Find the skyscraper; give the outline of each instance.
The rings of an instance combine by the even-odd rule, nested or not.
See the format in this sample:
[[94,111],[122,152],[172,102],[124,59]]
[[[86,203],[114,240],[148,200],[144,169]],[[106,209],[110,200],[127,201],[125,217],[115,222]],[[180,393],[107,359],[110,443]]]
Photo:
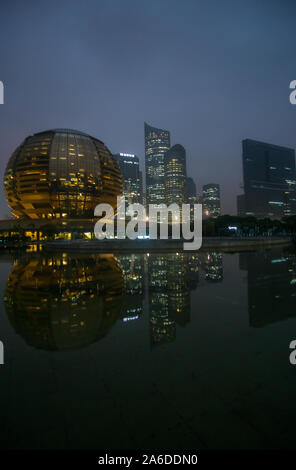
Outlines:
[[196,185],[194,181],[191,177],[187,177],[185,183],[186,202],[190,204],[196,204],[197,202],[197,194]]
[[208,184],[203,186],[203,213],[205,216],[212,217],[217,217],[219,216],[221,212],[220,203],[220,188],[219,184]]
[[146,187],[146,194],[147,204],[160,204],[166,202],[165,181],[164,154],[170,149],[170,135],[169,131],[152,127],[146,123],[144,124],[145,134],[145,153]]
[[245,195],[243,194],[237,196],[237,214],[239,217],[243,217],[246,216],[245,198]]
[[139,158],[133,154],[123,153],[119,153],[114,155],[119,165],[121,172],[123,180],[123,195],[125,196],[127,204],[138,203],[142,203],[142,174],[140,170],[139,162]]
[[169,205],[175,203],[180,205],[186,202],[186,194],[185,190],[186,176],[186,152],[183,146],[179,144],[176,144],[168,150],[165,154],[164,162],[165,170],[165,186],[166,204]]
[[[280,218],[285,215],[289,215],[296,214],[296,184],[295,161],[295,153],[293,149],[248,139],[242,140],[243,156],[244,197],[243,202],[245,215],[252,215],[259,217]],[[242,206],[242,199],[239,197],[240,211]]]

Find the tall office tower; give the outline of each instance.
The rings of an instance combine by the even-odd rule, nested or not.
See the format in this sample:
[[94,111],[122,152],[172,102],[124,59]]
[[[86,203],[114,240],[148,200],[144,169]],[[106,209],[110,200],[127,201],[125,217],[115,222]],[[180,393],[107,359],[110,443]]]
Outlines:
[[139,172],[140,189],[140,201],[145,207],[145,199],[143,185],[143,175],[141,169]]
[[177,144],[172,147],[166,152],[164,157],[165,177],[165,190],[166,204],[169,205],[175,203],[180,205],[186,202],[185,186],[186,178],[186,152],[183,146],[179,144]]
[[138,203],[142,203],[142,174],[140,170],[139,163],[139,159],[136,155],[132,154],[123,153],[119,153],[114,155],[119,165],[122,174],[123,182],[123,195],[125,196],[127,204]]
[[164,154],[170,149],[170,135],[169,131],[152,127],[146,123],[144,124],[145,132],[145,152],[146,186],[146,200],[147,204],[159,204],[166,203],[165,188],[165,179]]
[[197,202],[197,196],[196,185],[194,181],[191,177],[187,177],[185,183],[186,202],[190,204],[196,204]]
[[243,161],[243,173],[245,198],[244,202],[245,206],[245,215],[253,215],[260,218],[266,217],[273,218],[280,218],[285,215],[289,215],[296,214],[296,183],[295,160],[295,153],[293,149],[265,143],[248,139],[244,139],[242,143],[243,153],[242,157]]
[[245,195],[243,194],[237,196],[237,214],[239,217],[243,217],[246,216],[245,198]]
[[217,217],[219,216],[221,212],[220,201],[220,188],[219,184],[208,184],[203,186],[203,214],[208,217]]

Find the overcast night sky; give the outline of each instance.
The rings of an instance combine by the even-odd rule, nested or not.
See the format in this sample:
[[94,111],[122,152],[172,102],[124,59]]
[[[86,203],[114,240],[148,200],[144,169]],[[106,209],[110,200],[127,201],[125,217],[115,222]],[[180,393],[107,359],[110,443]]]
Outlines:
[[[241,192],[242,173],[241,162],[241,140],[247,137],[296,148],[296,107],[289,103],[289,82],[296,78],[295,39],[296,1],[149,0],[13,1],[2,0],[0,8],[0,78],[5,88],[5,104],[0,106],[0,168],[2,181],[6,164],[13,150],[27,135],[50,128],[67,127],[84,131],[104,141],[112,152],[136,153],[140,158],[144,170],[144,122],[171,131],[171,144],[180,143],[186,148],[188,175],[195,179],[199,194],[203,184],[213,182],[221,184],[223,213],[236,213],[236,195]],[[9,212],[4,197],[1,183],[0,206],[0,217],[6,217]]]

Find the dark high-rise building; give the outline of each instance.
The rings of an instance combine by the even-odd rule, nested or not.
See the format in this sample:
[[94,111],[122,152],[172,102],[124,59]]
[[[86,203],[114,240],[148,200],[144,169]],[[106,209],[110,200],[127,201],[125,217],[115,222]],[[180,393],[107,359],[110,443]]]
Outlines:
[[243,194],[237,196],[237,215],[241,217],[244,217],[246,214],[245,197],[245,195]]
[[245,215],[252,215],[259,217],[280,218],[285,215],[289,215],[296,214],[296,184],[295,161],[295,153],[293,149],[265,143],[248,139],[242,141],[243,155],[243,172],[245,197],[243,202]]
[[196,204],[197,202],[197,194],[196,185],[194,181],[191,177],[187,177],[185,183],[186,202],[190,204]]
[[164,155],[170,148],[170,135],[169,131],[152,127],[146,123],[144,124],[145,130],[145,152],[146,186],[146,200],[147,204],[161,204],[166,202],[165,183],[165,178]]
[[219,184],[208,184],[203,186],[203,214],[208,217],[217,217],[219,216],[221,212],[220,201],[220,188]]
[[142,175],[139,164],[139,159],[136,155],[132,154],[123,153],[119,153],[114,155],[119,165],[121,171],[123,182],[123,195],[125,196],[127,203],[131,204],[134,203],[142,203]]
[[186,203],[191,205],[190,206],[190,220],[193,221],[194,217],[194,204],[197,204],[198,202],[196,187],[196,185],[194,181],[191,177],[187,177],[185,183],[185,195]]
[[177,144],[172,147],[166,152],[164,160],[165,172],[165,184],[166,204],[169,205],[175,203],[180,205],[186,202],[186,189],[185,185],[186,179],[186,152],[183,146],[179,144]]

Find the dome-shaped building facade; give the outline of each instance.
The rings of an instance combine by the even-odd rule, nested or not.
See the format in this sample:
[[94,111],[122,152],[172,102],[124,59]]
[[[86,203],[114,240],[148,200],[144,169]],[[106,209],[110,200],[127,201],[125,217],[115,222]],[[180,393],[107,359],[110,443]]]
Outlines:
[[93,217],[96,205],[102,202],[116,206],[116,197],[122,194],[122,178],[117,162],[103,142],[84,133],[69,129],[55,129],[37,133],[26,138],[22,144],[15,150],[8,163],[5,174],[4,183],[6,197],[13,214],[17,217],[27,217],[32,219],[79,218]]

